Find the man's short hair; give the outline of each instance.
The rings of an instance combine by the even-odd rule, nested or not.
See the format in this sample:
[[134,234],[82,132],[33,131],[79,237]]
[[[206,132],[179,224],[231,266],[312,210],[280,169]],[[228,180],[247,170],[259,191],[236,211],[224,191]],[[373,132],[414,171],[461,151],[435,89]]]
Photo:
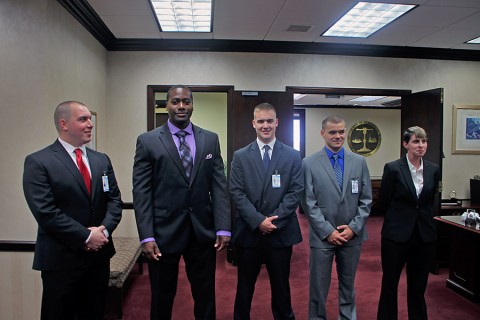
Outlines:
[[324,130],[327,124],[328,123],[337,124],[342,123],[346,123],[344,119],[341,117],[337,115],[333,115],[326,117],[322,122],[322,130]]
[[178,84],[180,85],[175,85],[170,88],[167,92],[166,99],[168,102],[171,92],[172,92],[177,89],[183,89],[188,91],[190,96],[191,101],[193,102],[193,96],[192,92],[190,88],[184,85],[182,85]]
[[255,107],[253,112],[254,118],[257,111],[273,111],[276,115],[276,111],[275,108],[272,104],[268,103],[261,103],[256,106]]
[[58,133],[59,132],[61,131],[59,120],[63,119],[70,119],[71,115],[71,106],[74,104],[78,104],[86,107],[87,106],[83,103],[78,101],[64,101],[59,104],[56,108],[54,114],[54,123]]

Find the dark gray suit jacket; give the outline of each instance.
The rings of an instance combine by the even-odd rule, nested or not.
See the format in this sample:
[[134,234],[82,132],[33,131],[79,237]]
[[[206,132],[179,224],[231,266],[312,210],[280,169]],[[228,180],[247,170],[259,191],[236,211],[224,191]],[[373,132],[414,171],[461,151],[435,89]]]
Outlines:
[[[78,168],[61,143],[58,140],[51,145],[26,157],[24,166],[23,185],[26,200],[38,224],[38,229],[33,268],[44,271],[54,271],[87,268],[97,262],[102,260],[111,258],[115,252],[111,236],[120,221],[122,211],[120,193],[110,160],[107,155],[87,148],[87,155],[91,171],[92,191],[91,198],[88,194],[85,184]],[[85,252],[83,248],[90,232],[87,227],[104,225],[110,234],[110,242],[97,252]],[[108,177],[109,187],[109,192],[103,192],[102,177],[105,173]]]
[[434,199],[438,192],[438,188],[440,177],[439,165],[423,160],[423,171],[424,185],[422,191],[417,199],[414,183],[405,157],[389,163],[384,166],[384,172],[382,178],[379,201],[379,207],[384,216],[384,223],[382,229],[382,236],[388,239],[399,242],[405,242],[409,240],[414,230],[416,224],[421,238],[425,242],[432,242],[436,240],[436,225],[434,219]]
[[[303,175],[300,155],[297,151],[277,140],[272,151],[272,157],[268,171],[265,172],[258,145],[256,141],[243,148],[236,151],[233,158],[229,183],[232,202],[237,210],[235,224],[232,237],[232,241],[235,245],[243,247],[255,247],[259,245],[261,239],[273,247],[286,247],[301,242],[302,238],[296,213],[296,209],[300,203],[303,191]],[[260,233],[258,227],[265,217],[278,214],[279,218],[271,222],[277,226],[277,230],[265,236]],[[281,178],[281,188],[272,188],[272,174],[279,174]]]
[[196,148],[194,163],[190,179],[187,178],[177,149],[167,124],[140,135],[137,140],[133,171],[133,199],[137,224],[140,240],[154,236],[161,253],[182,253],[188,242],[190,236],[190,232],[194,232],[198,241],[203,244],[213,243],[216,238],[216,230],[231,230],[231,213],[223,162],[217,134],[193,125]]

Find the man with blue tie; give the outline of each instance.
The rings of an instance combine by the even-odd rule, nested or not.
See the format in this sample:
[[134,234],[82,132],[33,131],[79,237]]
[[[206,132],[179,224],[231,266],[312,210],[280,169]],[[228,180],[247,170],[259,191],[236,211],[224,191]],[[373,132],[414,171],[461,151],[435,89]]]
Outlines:
[[346,124],[344,119],[338,116],[330,116],[322,121],[321,135],[325,141],[325,148],[303,159],[303,166],[305,177],[305,192],[303,204],[303,208],[308,217],[310,225],[309,239],[310,243],[310,268],[309,319],[326,319],[326,302],[330,284],[333,260],[335,256],[339,285],[339,319],[356,319],[356,313],[354,283],[356,270],[360,255],[362,242],[367,238],[365,226],[370,210],[372,198],[370,175],[364,158],[343,148],[346,132]]
[[257,134],[257,139],[245,147],[234,152],[230,175],[230,194],[236,213],[232,239],[237,248],[238,274],[237,288],[234,309],[234,320],[250,319],[250,310],[257,277],[264,261],[269,275],[272,295],[272,310],[274,319],[295,319],[291,304],[289,280],[292,249],[293,245],[302,241],[296,210],[301,200],[303,189],[303,176],[299,152],[277,140],[275,136],[278,120],[274,107],[266,102],[254,107],[253,126]]

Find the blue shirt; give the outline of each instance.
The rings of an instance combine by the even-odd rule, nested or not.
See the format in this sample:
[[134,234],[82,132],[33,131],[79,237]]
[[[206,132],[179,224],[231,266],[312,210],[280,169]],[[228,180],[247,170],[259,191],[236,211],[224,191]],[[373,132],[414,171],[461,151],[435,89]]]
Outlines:
[[[343,175],[344,171],[344,148],[342,147],[338,153],[337,153],[339,157],[338,158],[338,162],[341,168],[342,172]],[[329,149],[325,147],[325,152],[326,150],[327,155],[330,160],[332,167],[333,168],[335,161],[335,160],[332,155],[336,154]]]

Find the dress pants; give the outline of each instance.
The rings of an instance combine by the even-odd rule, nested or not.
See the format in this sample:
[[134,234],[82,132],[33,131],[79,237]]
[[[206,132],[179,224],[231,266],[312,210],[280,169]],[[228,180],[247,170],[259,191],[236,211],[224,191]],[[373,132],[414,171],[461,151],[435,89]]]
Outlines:
[[339,310],[339,314],[338,319],[347,320],[356,320],[356,315],[355,292],[354,287],[355,277],[361,251],[361,245],[354,246],[333,246],[329,248],[310,248],[310,276],[309,319],[323,320],[327,319],[326,303],[331,281],[332,264],[335,257],[339,286],[338,298]]
[[249,248],[237,247],[238,274],[237,287],[234,309],[234,320],[246,320],[250,319],[250,313],[255,284],[263,262],[265,263],[269,277],[271,289],[271,306],[274,320],[296,319],[291,306],[291,301],[289,281],[292,246],[281,248],[272,248],[265,245],[257,248]]
[[398,243],[382,237],[381,242],[381,254],[383,275],[382,278],[382,285],[378,310],[377,319],[382,320],[394,320],[398,319],[398,285],[401,274],[404,267],[406,264],[407,278],[407,294],[408,320],[428,320],[425,298],[424,295],[426,290],[434,243],[422,243],[416,227],[412,236],[407,243]]
[[110,264],[108,258],[104,261],[94,265],[86,269],[59,271],[41,271],[43,289],[41,315],[41,320],[102,320],[104,316],[109,277],[110,273]]
[[[215,320],[216,316],[215,303],[215,285],[216,253],[213,242],[205,245],[199,244],[193,235],[183,253],[183,258],[185,262],[186,273],[191,286],[191,290],[194,302],[194,315],[196,320]],[[172,318],[173,304],[177,289],[179,262],[182,254],[162,254],[158,261],[153,261],[148,263],[152,296],[151,303],[151,320],[156,319],[168,320]]]

